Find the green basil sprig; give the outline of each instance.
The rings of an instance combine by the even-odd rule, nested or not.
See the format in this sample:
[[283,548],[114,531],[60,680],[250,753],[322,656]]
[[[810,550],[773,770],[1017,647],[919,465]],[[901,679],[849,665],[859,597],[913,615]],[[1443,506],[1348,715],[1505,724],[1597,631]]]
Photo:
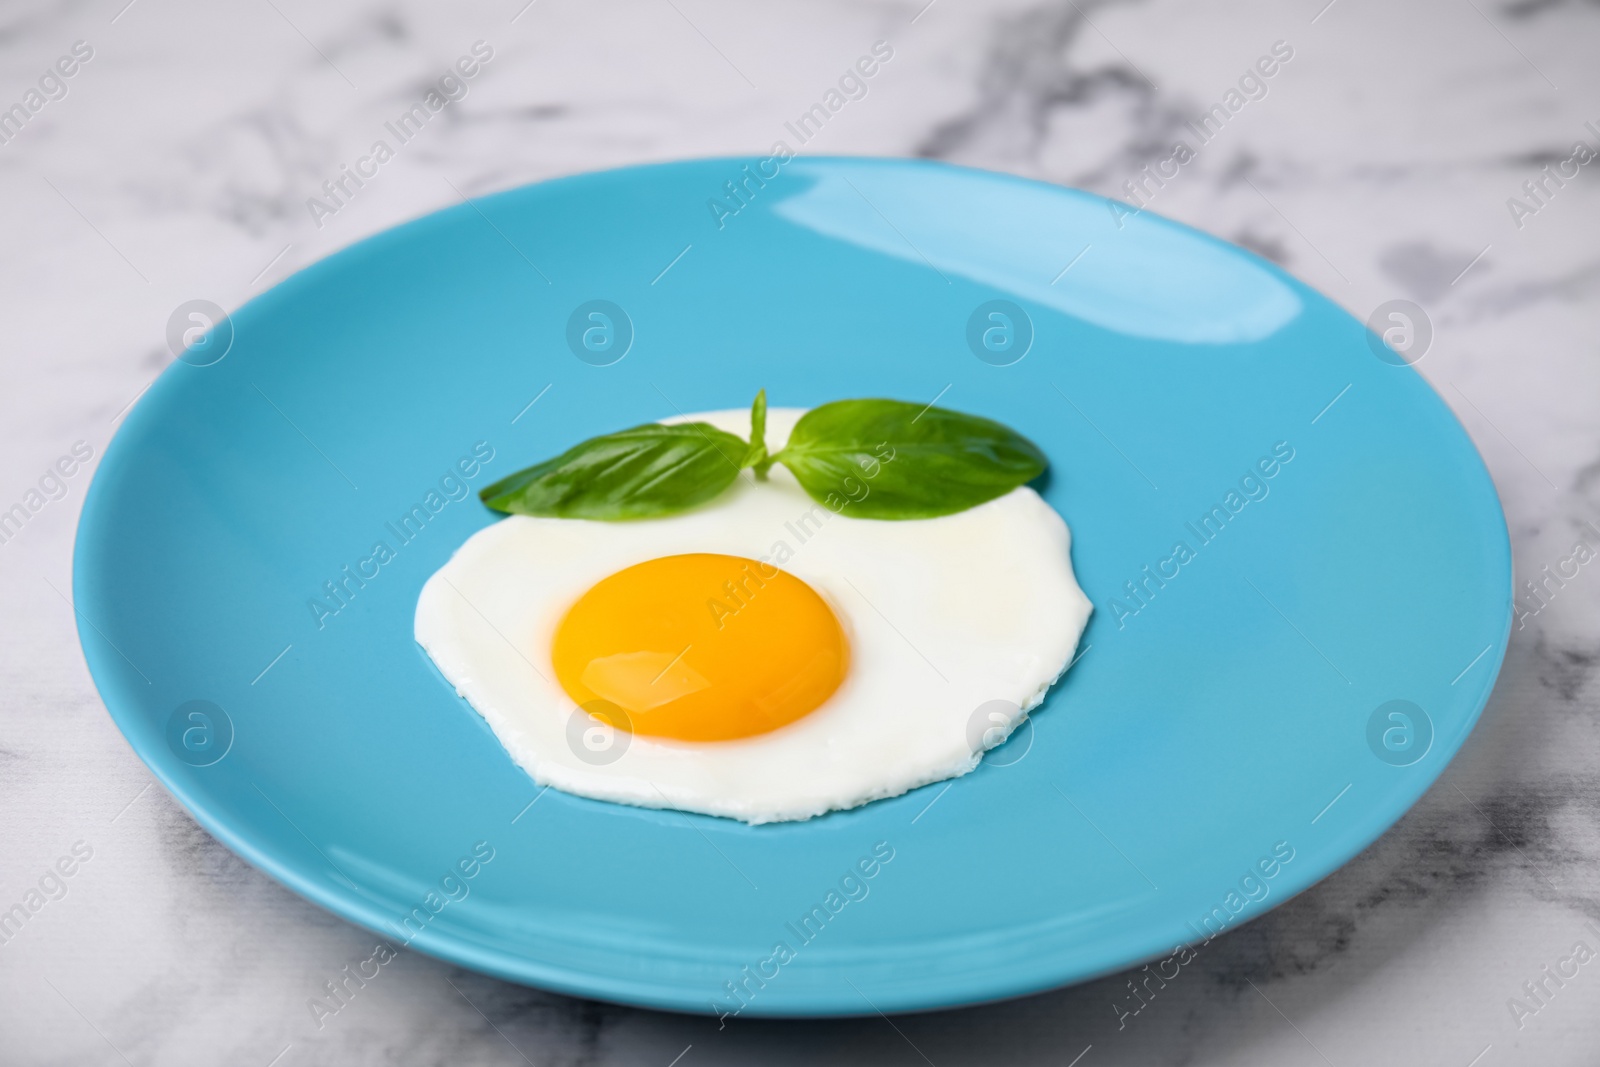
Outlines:
[[518,472],[479,492],[487,506],[508,513],[606,520],[624,520],[664,516],[690,510],[722,494],[747,467],[761,480],[775,462],[785,465],[809,496],[838,512],[848,509],[853,517],[892,520],[927,518],[959,512],[1000,496],[1044,473],[1048,461],[1035,444],[998,422],[945,409],[886,399],[843,400],[820,405],[799,418],[784,449],[769,455],[765,445],[766,399],[763,389],[752,404],[750,442],[705,423],[649,424],[589,439],[554,458]]
[[586,440],[559,456],[516,473],[480,491],[480,498],[493,509],[520,514],[611,520],[655,517],[689,509],[720,495],[736,478],[748,447],[743,439],[702,422],[673,425],[647,424]]
[[[1044,473],[1047,458],[1032,442],[996,421],[943,409],[890,400],[864,399],[831,402],[810,410],[798,420],[785,447],[774,458],[785,465],[813,498],[825,502],[829,492],[842,492],[856,517],[886,519],[928,518],[962,511],[1004,494]],[[867,487],[867,494],[856,500],[853,492],[858,481]]]

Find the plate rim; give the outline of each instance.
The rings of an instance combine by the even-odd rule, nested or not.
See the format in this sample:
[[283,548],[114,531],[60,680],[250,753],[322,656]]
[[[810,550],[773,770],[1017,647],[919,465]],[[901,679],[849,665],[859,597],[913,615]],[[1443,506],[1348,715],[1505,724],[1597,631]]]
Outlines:
[[[133,405],[101,452],[74,529],[71,588],[79,647],[101,703],[121,735],[161,785],[199,825],[240,858],[301,897],[371,933],[390,939],[394,936],[372,903],[306,877],[294,862],[276,860],[246,836],[250,823],[237,828],[177,775],[159,745],[130,737],[106,693],[118,690],[107,669],[111,657],[97,646],[105,640],[77,605],[98,578],[84,561],[85,542],[105,536],[100,515],[106,459],[127,446],[124,435],[135,411],[157,402],[161,382],[177,374],[182,361],[174,358]],[[1410,776],[1411,785],[1392,794],[1394,801],[1371,809],[1358,830],[1347,831],[1317,849],[1318,862],[1295,865],[1282,893],[1241,915],[1216,937],[1244,927],[1300,895],[1346,865],[1379,840],[1439,781],[1480,723],[1509,650],[1515,592],[1509,527],[1498,489],[1476,443],[1437,388],[1413,366],[1395,369],[1416,376],[1459,433],[1493,502],[1494,529],[1485,529],[1485,544],[1509,578],[1506,617],[1488,655],[1492,669],[1479,681],[1461,732],[1432,769]],[[667,981],[591,972],[497,949],[429,928],[403,944],[423,954],[518,984],[626,1006],[708,1017],[709,996],[698,990],[686,995]],[[879,991],[878,999],[891,1013],[908,1014],[992,1004],[1080,984],[1164,957],[1176,946],[1169,936],[1145,936],[1148,949],[1118,952],[1116,958],[1091,966],[1009,964],[1007,979],[974,986],[962,977],[943,977],[940,993],[903,996]],[[357,239],[300,268],[228,313],[229,317],[341,259],[371,254],[374,246],[451,215],[476,211],[476,204],[556,185],[716,164],[736,168],[763,160],[762,156],[716,155],[677,158],[557,175],[495,191],[408,218]],[[889,169],[948,171],[1112,205],[1117,201],[1093,192],[999,170],[910,157],[830,154],[791,157],[810,165],[874,166]],[[859,1007],[859,999],[813,991],[796,996],[753,1000],[740,1014],[765,1018],[845,1018],[883,1014],[876,1003]],[[1308,292],[1358,322],[1343,305],[1254,251],[1146,208],[1155,222],[1224,249],[1264,269],[1302,295]],[[1212,939],[1185,939],[1178,943],[1194,946]]]

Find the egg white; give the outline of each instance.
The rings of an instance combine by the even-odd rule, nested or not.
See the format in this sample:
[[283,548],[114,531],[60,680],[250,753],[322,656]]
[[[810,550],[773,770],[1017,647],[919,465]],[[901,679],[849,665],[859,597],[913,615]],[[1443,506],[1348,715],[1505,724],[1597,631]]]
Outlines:
[[[958,514],[923,520],[864,520],[820,506],[780,464],[763,483],[744,472],[731,490],[698,511],[661,519],[617,523],[511,515],[473,535],[424,586],[415,613],[415,637],[459,694],[483,716],[513,759],[538,783],[599,800],[731,817],[753,823],[803,819],[897,795],[922,785],[967,773],[1025,717],[1069,664],[1092,607],[1072,576],[1068,526],[1033,490],[1025,487]],[[616,733],[594,726],[560,687],[549,655],[554,631],[570,605],[598,581],[640,561],[684,553],[718,553],[767,559],[811,585],[835,610],[850,640],[850,671],[838,689],[818,710],[776,731],[746,739],[696,744]],[[766,426],[770,450],[778,451],[803,410],[772,409]],[[726,411],[687,416],[747,437],[748,411]],[[986,719],[976,733],[971,725],[980,706]]]

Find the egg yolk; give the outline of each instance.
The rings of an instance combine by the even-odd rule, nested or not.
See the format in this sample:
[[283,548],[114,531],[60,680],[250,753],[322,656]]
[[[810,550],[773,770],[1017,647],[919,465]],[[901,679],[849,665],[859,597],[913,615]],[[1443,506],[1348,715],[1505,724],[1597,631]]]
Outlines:
[[838,618],[819,594],[803,581],[771,565],[741,557],[716,554],[686,554],[655,559],[626,568],[600,581],[579,598],[557,627],[552,645],[553,666],[564,690],[582,708],[612,726],[638,734],[685,741],[721,741],[759,735],[791,723],[817,708],[836,690],[848,670],[849,646]]

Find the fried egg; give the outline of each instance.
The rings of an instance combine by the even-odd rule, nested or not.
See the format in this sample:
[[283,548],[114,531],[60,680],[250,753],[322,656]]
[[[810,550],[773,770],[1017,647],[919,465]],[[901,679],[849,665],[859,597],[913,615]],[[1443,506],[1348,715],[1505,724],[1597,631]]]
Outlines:
[[[1027,486],[955,515],[900,521],[857,519],[812,500],[780,464],[761,482],[746,469],[730,490],[699,510],[664,518],[618,522],[512,515],[474,534],[424,585],[415,614],[415,638],[459,695],[484,718],[513,760],[539,784],[599,800],[729,817],[755,823],[802,819],[856,806],[969,772],[1026,717],[1070,663],[1092,607],[1072,576],[1068,526]],[[778,452],[803,410],[772,409],[766,426],[769,450]],[[686,416],[741,435],[749,433],[747,410]]]

